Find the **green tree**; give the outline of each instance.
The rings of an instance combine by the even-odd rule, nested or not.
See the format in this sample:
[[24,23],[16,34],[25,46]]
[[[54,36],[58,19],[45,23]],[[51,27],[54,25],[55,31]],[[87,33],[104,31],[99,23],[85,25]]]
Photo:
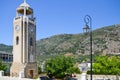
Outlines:
[[0,70],[6,71],[7,67],[5,64],[4,66],[1,60],[0,61]]
[[50,77],[53,76],[57,78],[61,78],[65,77],[66,74],[79,73],[80,73],[80,71],[77,67],[73,66],[75,65],[75,60],[73,58],[69,57],[62,56],[58,56],[54,58],[50,58],[50,59],[46,61],[46,71],[49,77],[50,75]]
[[42,73],[40,65],[38,68],[38,72],[39,74]]
[[119,57],[115,56],[110,56],[112,57],[106,56],[100,56],[96,58],[96,61],[93,65],[93,73],[96,74],[105,74],[116,75],[120,75],[120,62]]

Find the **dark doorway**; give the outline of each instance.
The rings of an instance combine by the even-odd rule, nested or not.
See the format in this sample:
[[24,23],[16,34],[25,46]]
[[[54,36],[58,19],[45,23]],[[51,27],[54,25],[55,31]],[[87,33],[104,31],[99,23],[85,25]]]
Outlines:
[[33,78],[33,70],[30,70],[30,77]]

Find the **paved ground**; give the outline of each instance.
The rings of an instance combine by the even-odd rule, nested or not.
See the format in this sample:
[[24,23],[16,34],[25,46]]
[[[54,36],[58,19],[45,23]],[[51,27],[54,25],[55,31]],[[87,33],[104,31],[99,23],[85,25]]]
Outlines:
[[40,80],[38,79],[30,79],[24,78],[12,77],[2,76],[4,77],[0,77],[0,80]]

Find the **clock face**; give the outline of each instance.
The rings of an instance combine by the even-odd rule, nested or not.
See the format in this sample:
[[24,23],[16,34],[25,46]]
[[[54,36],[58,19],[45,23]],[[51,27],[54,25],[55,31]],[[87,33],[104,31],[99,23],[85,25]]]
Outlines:
[[15,28],[16,31],[19,31],[20,29],[21,28],[17,25]]

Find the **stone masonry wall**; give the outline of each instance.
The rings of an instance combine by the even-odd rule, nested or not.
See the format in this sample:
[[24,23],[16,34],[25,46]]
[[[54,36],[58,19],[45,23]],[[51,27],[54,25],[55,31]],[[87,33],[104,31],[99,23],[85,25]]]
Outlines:
[[[37,64],[35,63],[27,63],[26,67],[25,68],[25,77],[28,78],[33,78],[33,77],[38,75],[38,71]],[[30,70],[31,71],[32,69],[33,72],[31,76],[31,74]]]
[[20,63],[14,63],[16,62],[12,63],[12,65],[10,71],[10,76],[17,77],[19,76],[19,72],[23,69],[23,65]]

